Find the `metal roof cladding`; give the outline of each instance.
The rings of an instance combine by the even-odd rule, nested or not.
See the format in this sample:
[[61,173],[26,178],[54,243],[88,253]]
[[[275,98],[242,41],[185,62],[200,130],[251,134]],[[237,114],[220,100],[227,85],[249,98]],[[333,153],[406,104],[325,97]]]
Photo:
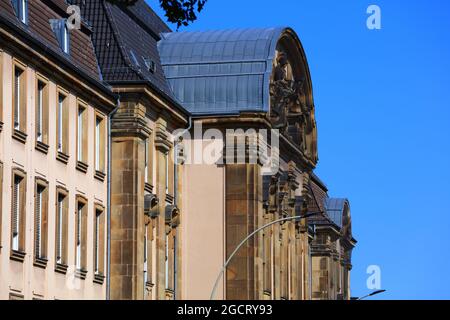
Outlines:
[[342,228],[343,224],[343,220],[344,210],[346,205],[349,206],[349,203],[347,199],[328,198],[326,199],[325,200],[325,204],[326,212],[329,217],[335,224],[341,228]]
[[197,32],[162,33],[158,48],[164,73],[172,89],[175,96],[188,111],[195,115],[220,114],[237,114],[244,111],[269,112],[269,84],[277,43],[281,35],[287,28],[280,27],[276,28],[243,29]]

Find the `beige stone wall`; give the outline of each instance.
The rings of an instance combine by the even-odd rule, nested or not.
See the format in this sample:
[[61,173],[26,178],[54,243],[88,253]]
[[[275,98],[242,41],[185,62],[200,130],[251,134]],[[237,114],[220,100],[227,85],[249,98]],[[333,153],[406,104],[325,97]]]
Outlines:
[[[183,299],[209,299],[215,281],[226,259],[241,241],[256,228],[281,217],[278,213],[268,215],[264,213],[262,198],[262,184],[263,180],[257,165],[241,164],[189,164],[183,166],[183,211],[181,228],[183,235],[182,271]],[[220,281],[215,295],[215,299],[310,299],[310,289],[311,275],[309,243],[310,239],[306,228],[299,228],[295,222],[289,222],[282,225],[278,224],[260,233],[247,243],[233,259]],[[264,244],[272,246],[271,271],[269,276],[270,290],[266,291],[267,285],[264,281]],[[195,143],[203,152],[210,142],[202,143],[196,140],[190,140],[188,150],[193,151]],[[303,180],[301,172],[297,170],[297,196],[301,194]],[[282,170],[288,170],[288,163],[281,161]],[[264,236],[272,237],[272,243],[264,242]]]
[[[56,123],[57,83],[52,80],[53,75],[44,75],[49,77],[49,144],[48,155],[35,149],[35,91],[36,71],[30,66],[26,66],[26,112],[27,116],[26,129],[28,135],[25,144],[12,138],[12,72],[13,58],[9,53],[0,52],[2,80],[0,87],[2,91],[2,113],[3,129],[0,133],[0,160],[3,164],[3,185],[1,215],[0,285],[0,299],[8,299],[11,292],[27,299],[105,299],[107,285],[94,283],[94,254],[93,250],[94,214],[94,204],[98,203],[107,206],[107,183],[94,178],[95,173],[94,156],[95,109],[92,105],[87,106],[88,118],[87,132],[88,150],[87,173],[76,170],[76,135],[77,97],[69,93],[69,120],[68,151],[69,159],[67,165],[56,159]],[[10,259],[11,241],[11,171],[16,167],[26,171],[26,211],[25,258],[23,262],[17,262]],[[35,176],[48,181],[49,202],[48,213],[48,262],[45,269],[33,266],[34,230],[34,186]],[[68,247],[68,261],[69,269],[66,275],[55,272],[55,202],[57,185],[69,190]],[[77,193],[88,199],[87,238],[87,276],[85,280],[74,278],[75,240],[75,200]],[[106,144],[107,134],[103,135]],[[72,88],[64,87],[70,92]],[[100,257],[106,260],[106,255]],[[105,160],[107,156],[105,147]]]
[[[192,164],[184,166],[184,178],[185,184],[183,190],[184,209],[181,229],[183,233],[182,263],[183,277],[183,299],[209,299],[215,281],[223,265],[225,252],[224,237],[224,168],[211,165],[196,165]],[[222,299],[224,296],[223,277],[216,292],[216,299]]]

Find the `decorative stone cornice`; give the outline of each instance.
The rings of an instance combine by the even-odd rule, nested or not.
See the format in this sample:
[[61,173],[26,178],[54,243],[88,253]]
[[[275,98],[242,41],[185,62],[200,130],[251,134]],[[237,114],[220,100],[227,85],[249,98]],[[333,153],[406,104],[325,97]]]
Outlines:
[[167,122],[161,118],[159,118],[156,123],[155,128],[155,141],[154,141],[156,149],[164,153],[166,153],[170,151],[173,145],[173,144],[169,139],[169,134],[167,130]]
[[112,123],[111,132],[112,136],[117,137],[124,136],[131,137],[139,137],[143,139],[148,138],[151,133],[151,129],[147,124],[147,120],[145,114],[145,107],[141,105],[130,102],[124,102],[120,107],[115,115],[114,115]]

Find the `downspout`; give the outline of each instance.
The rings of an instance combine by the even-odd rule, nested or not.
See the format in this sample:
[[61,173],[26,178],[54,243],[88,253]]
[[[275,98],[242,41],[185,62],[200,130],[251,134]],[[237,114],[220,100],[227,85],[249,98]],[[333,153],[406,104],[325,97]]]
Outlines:
[[107,181],[107,268],[106,291],[106,299],[109,300],[111,295],[110,291],[111,285],[110,286],[111,278],[111,224],[111,180],[112,170],[111,166],[112,160],[112,138],[111,133],[112,119],[115,114],[118,110],[120,106],[120,95],[117,99],[117,103],[115,108],[109,113],[108,118],[108,157],[107,161],[108,165]]
[[[188,127],[184,130],[177,136],[175,137],[174,146],[174,206],[177,207],[178,187],[178,152],[178,145],[181,141],[180,140],[181,137],[192,128],[192,116],[189,116],[188,125]],[[176,300],[177,294],[177,284],[178,266],[177,259],[175,259],[174,264],[174,300]],[[178,252],[174,253],[178,255]],[[178,242],[178,239],[175,240]]]
[[181,137],[192,128],[192,116],[189,116],[188,125],[188,127],[181,132],[176,138],[175,136],[174,147],[174,158],[175,156],[174,163],[174,167],[175,165],[174,172],[174,204],[176,208],[177,202],[177,198],[178,194],[177,190],[178,182],[178,172],[177,168],[178,150],[178,145],[181,141],[180,140]]

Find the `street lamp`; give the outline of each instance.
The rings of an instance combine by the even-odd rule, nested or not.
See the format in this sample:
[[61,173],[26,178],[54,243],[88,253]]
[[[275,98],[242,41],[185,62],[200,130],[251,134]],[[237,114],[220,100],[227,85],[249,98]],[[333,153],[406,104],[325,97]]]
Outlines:
[[369,297],[373,296],[386,292],[386,290],[382,290],[384,289],[380,290],[377,290],[369,294],[362,297],[355,297],[351,299],[353,300],[363,300]]
[[231,261],[234,256],[245,243],[255,235],[266,228],[278,223],[294,220],[301,219],[303,219],[316,215],[324,213],[321,211],[319,212],[315,212],[306,214],[301,216],[297,216],[282,218],[271,222],[257,229],[247,236],[237,247],[230,256],[223,266],[215,282],[213,289],[211,293],[210,300],[213,300],[215,293],[216,290],[219,282],[228,265]]

